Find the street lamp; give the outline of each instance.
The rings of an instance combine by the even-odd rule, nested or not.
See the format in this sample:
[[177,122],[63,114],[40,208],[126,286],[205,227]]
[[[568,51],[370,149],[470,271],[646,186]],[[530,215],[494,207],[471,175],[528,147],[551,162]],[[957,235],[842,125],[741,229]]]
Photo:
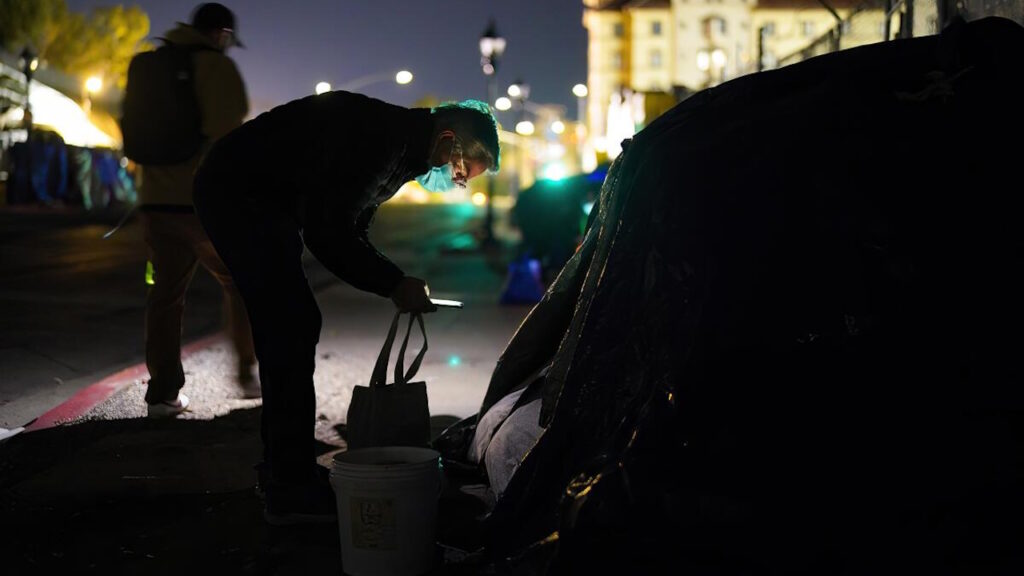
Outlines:
[[97,76],[89,76],[83,84],[84,93],[83,96],[83,109],[87,115],[91,113],[92,98],[102,90],[102,79]]
[[38,67],[39,62],[37,54],[29,46],[25,46],[20,55],[20,63],[25,79],[25,104],[24,109],[29,120],[29,131],[31,128],[31,115],[30,92],[31,84],[34,73]]
[[[487,103],[495,102],[497,96],[497,88],[495,76],[498,64],[506,48],[506,40],[497,33],[495,21],[491,19],[479,40],[479,46],[481,57],[481,67],[487,81]],[[495,242],[493,226],[494,222],[493,202],[495,182],[495,178],[491,175],[488,179],[484,228],[484,237],[482,243],[486,246],[493,246]]]
[[498,98],[497,98],[494,105],[497,110],[502,111],[506,111],[512,108],[512,101],[507,97],[503,96]]
[[589,94],[589,90],[586,84],[578,83],[572,87],[572,93],[577,97],[577,134],[578,144],[581,166],[583,161],[583,149],[582,140],[584,135],[583,131],[586,118],[586,99]]
[[102,90],[102,79],[97,76],[91,76],[85,81],[84,86],[87,93],[94,95],[98,93]]
[[32,166],[31,143],[33,119],[31,111],[30,90],[33,75],[39,65],[38,56],[30,47],[26,45],[20,55],[20,62],[25,78],[25,90],[24,119],[26,130],[26,146],[25,150],[26,170],[27,175],[26,180],[29,184],[29,189],[32,190],[32,180],[31,175],[33,170]]
[[535,126],[530,120],[524,120],[517,123],[515,129],[518,134],[525,136],[529,136],[535,133]]

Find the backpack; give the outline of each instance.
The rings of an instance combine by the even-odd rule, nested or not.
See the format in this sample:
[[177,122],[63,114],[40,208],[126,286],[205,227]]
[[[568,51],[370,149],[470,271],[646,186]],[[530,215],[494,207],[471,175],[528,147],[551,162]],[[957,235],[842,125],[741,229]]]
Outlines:
[[199,50],[211,49],[203,46],[166,44],[153,51],[140,53],[133,57],[129,65],[121,123],[125,155],[133,161],[143,165],[168,165],[181,163],[193,157],[199,150],[205,138],[201,130],[202,120],[195,90],[193,54]]

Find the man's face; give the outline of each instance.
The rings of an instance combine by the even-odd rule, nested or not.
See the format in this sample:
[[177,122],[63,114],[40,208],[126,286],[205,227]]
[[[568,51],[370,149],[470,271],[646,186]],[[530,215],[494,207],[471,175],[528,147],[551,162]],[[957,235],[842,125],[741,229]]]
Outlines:
[[[468,180],[480,175],[487,170],[487,166],[485,162],[477,159],[464,158],[463,162],[465,174],[465,180]],[[456,167],[456,179],[460,176],[458,172],[458,167]]]
[[216,44],[221,51],[225,51],[230,47],[234,45],[234,35],[232,30],[228,29],[219,29],[214,32],[214,39]]
[[453,181],[458,185],[464,187],[467,181],[478,176],[487,170],[487,163],[479,159],[464,157],[461,145],[451,133],[441,133],[436,149],[440,153],[440,157],[436,159],[435,165],[442,165],[446,163],[451,163],[453,168]]

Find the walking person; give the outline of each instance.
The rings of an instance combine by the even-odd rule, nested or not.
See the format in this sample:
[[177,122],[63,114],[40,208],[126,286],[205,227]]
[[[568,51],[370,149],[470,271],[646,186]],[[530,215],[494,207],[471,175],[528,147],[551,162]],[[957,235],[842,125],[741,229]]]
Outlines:
[[234,13],[219,3],[205,3],[194,9],[189,24],[182,24],[164,34],[164,45],[155,51],[137,55],[131,64],[126,91],[124,126],[126,154],[141,165],[140,214],[153,272],[153,283],[148,292],[145,317],[146,361],[150,376],[146,397],[149,417],[172,417],[186,410],[190,401],[181,391],[185,381],[181,360],[181,333],[186,291],[199,265],[208,270],[223,288],[225,321],[237,358],[237,380],[242,397],[260,397],[260,386],[253,373],[255,358],[251,329],[244,305],[230,274],[200,224],[192,204],[193,177],[202,157],[219,138],[241,125],[248,112],[248,100],[244,83],[234,61],[225,54],[230,46],[242,46],[237,37]]

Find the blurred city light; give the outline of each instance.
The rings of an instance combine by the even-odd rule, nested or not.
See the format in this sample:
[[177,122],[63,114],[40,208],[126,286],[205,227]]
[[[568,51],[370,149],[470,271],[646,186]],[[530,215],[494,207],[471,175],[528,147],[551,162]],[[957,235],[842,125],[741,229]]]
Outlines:
[[591,212],[595,204],[594,202],[585,202],[582,207],[584,214],[589,215]]
[[565,129],[565,125],[561,120],[557,120],[552,123],[550,127],[553,133],[561,135],[560,134],[564,133]]
[[710,67],[710,54],[706,50],[702,50],[698,52],[697,59],[697,66],[699,70],[703,71],[707,71]]
[[462,364],[461,358],[457,355],[451,355],[448,360],[448,365],[452,367],[456,367]]
[[410,71],[406,70],[400,70],[395,76],[395,80],[398,84],[403,85],[409,84],[413,79],[413,75]]
[[95,94],[99,93],[102,89],[102,79],[96,76],[91,76],[86,80],[84,85],[87,92],[91,94]]
[[498,98],[495,102],[495,108],[501,111],[506,111],[512,108],[512,101],[507,97],[503,96]]
[[525,120],[516,124],[516,132],[521,135],[528,136],[533,134],[535,130],[534,124],[531,121]]
[[726,63],[726,55],[721,49],[717,49],[712,52],[711,58],[713,63],[716,67],[724,67]]
[[580,98],[585,98],[588,94],[588,87],[584,84],[580,83],[573,86],[572,91],[574,95]]
[[476,192],[472,194],[471,200],[474,205],[479,206],[484,205],[487,201],[487,195],[481,192]]
[[37,85],[32,88],[30,100],[34,124],[50,126],[60,134],[66,144],[81,147],[115,147],[114,139],[91,122],[83,104],[46,85]]
[[558,181],[562,180],[568,176],[566,166],[560,162],[555,162],[545,166],[542,173],[542,177],[547,180]]
[[522,91],[521,87],[517,84],[511,84],[507,90],[508,96],[514,98],[518,98],[522,95]]
[[331,84],[327,82],[321,81],[316,84],[315,89],[315,93],[318,95],[331,91]]

